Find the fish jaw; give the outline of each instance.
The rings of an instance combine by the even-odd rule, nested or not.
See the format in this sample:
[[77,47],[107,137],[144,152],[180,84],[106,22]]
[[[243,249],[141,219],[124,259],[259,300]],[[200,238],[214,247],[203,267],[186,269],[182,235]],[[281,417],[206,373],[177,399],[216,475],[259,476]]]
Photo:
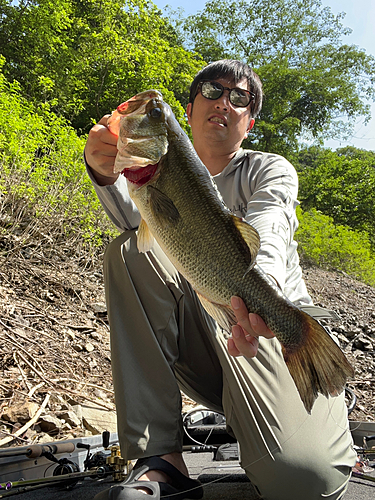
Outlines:
[[134,113],[143,113],[147,103],[152,99],[157,99],[162,100],[162,95],[159,91],[155,90],[151,90],[149,91],[143,92],[136,95],[124,102],[120,104],[107,120],[107,125],[109,129],[114,135],[119,136],[120,125],[121,119],[125,116],[129,116]]
[[107,126],[112,133],[118,137],[117,146],[118,151],[114,166],[114,173],[122,172],[126,169],[131,169],[142,168],[157,164],[160,160],[162,156],[166,154],[168,148],[168,144],[166,123],[166,118],[161,110],[163,99],[161,93],[155,90],[151,90],[135,95],[127,101],[119,105],[109,118],[107,122]]

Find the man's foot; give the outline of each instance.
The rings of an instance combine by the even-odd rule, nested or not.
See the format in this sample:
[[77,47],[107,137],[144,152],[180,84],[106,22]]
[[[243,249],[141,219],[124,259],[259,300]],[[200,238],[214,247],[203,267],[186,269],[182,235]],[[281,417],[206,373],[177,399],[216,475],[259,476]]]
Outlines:
[[165,454],[167,455],[142,458],[137,460],[137,463],[125,481],[106,490],[96,495],[94,500],[141,500],[146,499],[145,494],[149,496],[150,500],[183,500],[187,498],[198,500],[203,497],[203,489],[201,483],[197,480],[189,478],[186,466],[180,453]]
[[[182,456],[182,453],[175,452],[159,456],[161,458],[168,462],[176,468],[183,474],[189,478],[189,474],[187,468]],[[172,482],[170,477],[162,471],[154,470],[150,470],[140,477],[138,481],[154,481],[159,482],[166,483],[170,484]],[[145,493],[149,493],[149,491],[145,488],[138,488]]]

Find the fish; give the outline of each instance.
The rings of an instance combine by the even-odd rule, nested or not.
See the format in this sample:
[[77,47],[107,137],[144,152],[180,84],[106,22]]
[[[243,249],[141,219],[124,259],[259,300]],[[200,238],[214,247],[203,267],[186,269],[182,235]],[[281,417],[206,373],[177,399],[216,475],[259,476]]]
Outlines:
[[291,302],[255,262],[260,248],[259,234],[247,221],[234,215],[225,205],[212,177],[198,156],[189,138],[176,119],[171,108],[156,89],[137,94],[117,107],[108,120],[108,129],[118,137],[117,154],[113,169],[126,177],[130,197],[138,208],[141,218],[137,233],[137,243],[139,252],[148,252],[156,241],[178,271],[191,284],[204,308],[224,330],[230,332],[232,325],[237,323],[231,304],[231,296],[241,296],[249,312],[258,314],[280,342],[284,359],[305,408],[309,414],[318,395],[336,396],[343,391],[348,378],[354,375],[353,369],[340,348],[319,322]]

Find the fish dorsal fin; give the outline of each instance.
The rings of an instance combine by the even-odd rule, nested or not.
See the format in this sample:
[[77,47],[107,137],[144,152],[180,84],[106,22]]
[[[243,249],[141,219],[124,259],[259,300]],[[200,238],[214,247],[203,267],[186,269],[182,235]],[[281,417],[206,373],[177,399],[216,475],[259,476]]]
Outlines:
[[158,189],[151,185],[148,187],[150,194],[150,207],[154,217],[162,224],[168,224],[175,223],[181,217],[178,210],[171,199],[166,195]]
[[255,228],[242,219],[234,215],[231,215],[233,219],[235,225],[240,232],[245,241],[248,246],[250,251],[251,259],[249,267],[249,271],[255,264],[255,260],[260,248],[260,239],[259,234]]
[[142,219],[137,232],[137,243],[138,251],[142,253],[146,253],[148,251],[152,248],[154,242],[154,238],[148,227],[147,223]]
[[210,316],[225,330],[230,333],[232,326],[237,323],[237,321],[233,311],[229,306],[217,304],[212,302],[207,299],[202,295],[200,293],[196,292],[199,299],[203,307]]

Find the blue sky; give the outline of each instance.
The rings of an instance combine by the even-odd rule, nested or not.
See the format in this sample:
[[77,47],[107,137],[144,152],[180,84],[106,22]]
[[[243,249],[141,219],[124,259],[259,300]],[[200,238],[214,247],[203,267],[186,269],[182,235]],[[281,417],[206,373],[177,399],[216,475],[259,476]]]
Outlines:
[[[375,9],[375,2],[371,0],[322,0],[323,6],[329,6],[334,14],[341,12],[345,12],[346,16],[343,21],[344,25],[352,29],[352,34],[342,39],[345,43],[357,45],[359,47],[365,49],[368,54],[375,55],[375,36],[374,31]],[[372,118],[366,127],[363,119],[357,121],[354,128],[354,135],[347,141],[342,142],[334,140],[327,141],[325,145],[334,149],[347,145],[354,145],[356,147],[375,151],[375,103],[370,102]],[[183,0],[152,0],[161,10],[167,5],[174,9],[178,7],[184,8],[185,14],[194,14],[203,8],[206,2],[203,0],[190,0],[187,2]]]

